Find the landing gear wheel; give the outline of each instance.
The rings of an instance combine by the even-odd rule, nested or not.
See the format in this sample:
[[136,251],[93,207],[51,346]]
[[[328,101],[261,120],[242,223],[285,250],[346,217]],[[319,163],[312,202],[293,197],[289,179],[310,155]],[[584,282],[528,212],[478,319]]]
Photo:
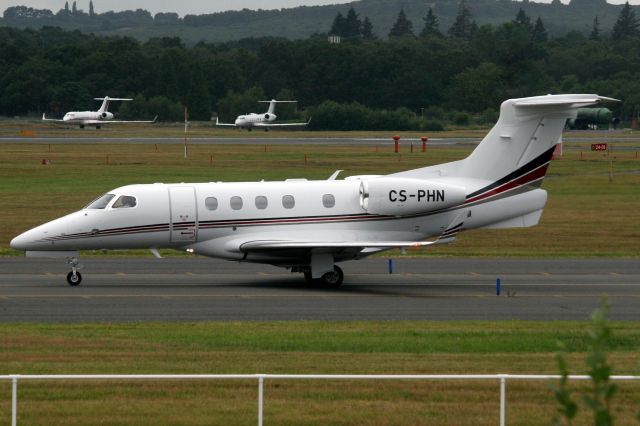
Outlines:
[[80,273],[76,271],[77,272],[71,272],[67,273],[67,278],[66,278],[69,285],[73,286],[77,286],[81,283],[82,279],[82,277]]
[[340,287],[343,282],[344,276],[343,272],[340,267],[334,265],[334,271],[326,273],[319,279],[320,283],[325,287],[332,288],[336,288]]

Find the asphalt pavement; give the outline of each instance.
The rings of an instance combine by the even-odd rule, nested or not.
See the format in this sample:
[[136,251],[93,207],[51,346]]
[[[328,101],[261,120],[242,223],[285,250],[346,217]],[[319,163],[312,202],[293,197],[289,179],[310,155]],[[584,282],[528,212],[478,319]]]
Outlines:
[[[611,318],[640,321],[640,262],[636,259],[501,259],[469,258],[401,258],[393,260],[393,273],[389,274],[387,258],[374,258],[344,263],[345,282],[339,290],[327,289],[306,283],[302,276],[276,267],[195,257],[175,257],[163,259],[140,257],[96,256],[83,259],[83,283],[78,287],[67,286],[65,278],[67,268],[63,260],[12,258],[0,258],[0,321],[55,322],[251,320],[457,320],[476,319],[499,320],[586,320],[594,309],[601,306],[602,296],[607,294],[612,305]],[[500,277],[500,296],[496,294],[496,281]]]

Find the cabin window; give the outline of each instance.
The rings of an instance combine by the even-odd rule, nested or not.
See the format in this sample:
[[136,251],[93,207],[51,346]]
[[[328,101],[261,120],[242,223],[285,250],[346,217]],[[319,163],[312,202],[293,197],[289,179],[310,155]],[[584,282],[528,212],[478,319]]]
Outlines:
[[287,209],[291,209],[294,208],[295,204],[295,200],[293,196],[291,195],[284,195],[282,198],[282,203],[283,207]]
[[115,196],[115,194],[104,194],[93,201],[88,205],[84,208],[87,209],[104,209],[108,204]]
[[207,197],[205,200],[205,206],[208,210],[213,211],[217,209],[218,207],[218,201],[216,197]]
[[241,197],[237,196],[233,196],[230,200],[230,207],[234,210],[240,210],[243,206],[243,201]]
[[121,196],[113,203],[112,208],[116,209],[117,208],[131,208],[136,206],[137,204],[136,198],[132,196]]
[[335,205],[335,199],[334,195],[330,194],[324,194],[322,198],[322,201],[325,208],[333,208]]
[[255,201],[255,205],[257,209],[262,209],[260,210],[266,209],[268,205],[268,201],[266,197],[264,196],[256,196]]

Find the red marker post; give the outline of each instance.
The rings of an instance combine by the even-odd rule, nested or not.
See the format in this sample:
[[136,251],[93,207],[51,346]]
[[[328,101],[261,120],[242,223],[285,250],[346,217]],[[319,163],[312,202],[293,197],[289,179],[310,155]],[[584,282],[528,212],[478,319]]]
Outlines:
[[428,137],[423,137],[421,138],[422,144],[422,151],[423,153],[426,152],[426,144],[428,140]]
[[393,135],[394,145],[394,152],[397,153],[399,152],[399,144],[400,136],[396,135],[394,137]]

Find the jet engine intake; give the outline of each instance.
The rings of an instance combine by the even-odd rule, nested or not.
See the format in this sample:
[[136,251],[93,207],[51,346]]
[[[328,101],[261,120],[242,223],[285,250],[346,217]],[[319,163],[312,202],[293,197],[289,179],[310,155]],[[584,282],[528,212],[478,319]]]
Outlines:
[[374,214],[398,216],[404,216],[440,210],[458,205],[465,201],[466,192],[464,188],[459,186],[431,180],[404,178],[394,178],[386,177],[362,181],[360,185],[360,206],[369,213]]

